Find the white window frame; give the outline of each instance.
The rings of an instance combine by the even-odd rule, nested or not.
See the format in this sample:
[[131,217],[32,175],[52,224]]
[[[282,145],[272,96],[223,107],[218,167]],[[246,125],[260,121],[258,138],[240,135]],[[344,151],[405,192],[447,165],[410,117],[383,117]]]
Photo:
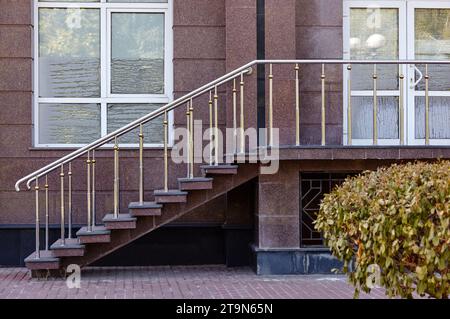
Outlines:
[[[398,9],[399,19],[399,59],[405,59],[407,54],[406,41],[406,2],[401,0],[384,0],[380,1],[376,0],[344,0],[343,7],[343,58],[350,60],[350,46],[349,42],[350,38],[350,10],[353,8],[393,8]],[[348,145],[348,121],[347,117],[348,101],[348,74],[347,65],[343,65],[343,70],[343,125],[343,145]],[[377,90],[377,96],[390,96],[397,97],[401,94],[399,90]],[[352,138],[352,145],[358,146],[359,145],[368,146],[373,145],[373,139],[358,139]],[[400,139],[377,139],[377,145],[399,145]],[[351,96],[364,96],[368,97],[373,96],[373,91],[367,90],[360,91],[352,89]],[[404,126],[406,132],[406,115],[404,118]],[[404,66],[402,68],[403,72],[407,72]],[[406,89],[406,83],[404,83],[404,89]]]
[[[39,138],[39,103],[46,103],[73,104],[84,103],[101,104],[101,136],[105,136],[107,132],[107,105],[116,103],[131,104],[165,104],[173,102],[173,0],[169,0],[165,3],[108,3],[104,0],[96,3],[79,2],[75,3],[62,2],[41,2],[34,0],[34,33],[33,50],[34,54],[33,73],[33,87],[34,91],[33,104],[33,147],[38,148],[50,149],[57,148],[79,148],[86,144],[56,144],[40,143]],[[39,8],[94,8],[100,10],[100,35],[101,95],[97,98],[39,98],[39,32],[38,27],[39,23],[38,16]],[[164,94],[110,94],[110,72],[111,40],[111,32],[110,17],[113,12],[139,12],[164,13]],[[169,131],[169,147],[173,142],[173,110],[168,113]],[[131,144],[120,144],[120,148],[139,148],[138,142]],[[145,143],[145,148],[161,148],[164,144],[151,144]],[[111,148],[113,144],[105,144],[103,148]]]

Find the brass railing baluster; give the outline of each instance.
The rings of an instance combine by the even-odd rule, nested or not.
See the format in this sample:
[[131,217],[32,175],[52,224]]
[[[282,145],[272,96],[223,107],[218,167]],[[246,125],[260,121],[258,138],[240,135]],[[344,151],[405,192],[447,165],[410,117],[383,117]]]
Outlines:
[[61,167],[60,180],[61,192],[61,200],[60,198],[61,204],[61,244],[62,246],[65,245],[65,213],[64,208],[65,210],[64,195],[64,169],[62,164]]
[[300,102],[299,81],[299,66],[300,65],[296,64],[294,70],[295,68],[295,124],[296,126],[295,131],[296,129],[295,136],[296,146],[300,146],[300,109],[299,111],[300,106]]
[[325,110],[326,112],[325,105],[326,107],[325,94],[325,81],[326,77],[325,72],[325,64],[322,64],[321,83],[321,104],[322,102],[321,109],[321,145],[325,147],[326,141],[326,126],[325,128],[326,122],[326,117]]
[[164,119],[163,123],[164,131],[164,191],[168,193],[168,123],[167,112],[164,112]]
[[351,74],[352,66],[348,64],[347,68],[348,72],[347,91],[347,145],[351,146],[352,144],[352,108],[351,97],[352,99],[351,90]]
[[233,99],[233,153],[236,153],[237,151],[237,95],[236,82],[236,78],[234,78],[233,81],[233,87],[232,91]]
[[430,144],[430,130],[429,111],[430,104],[429,101],[429,79],[428,68],[428,64],[426,64],[425,67],[425,144],[428,145]]
[[39,193],[38,178],[36,178],[35,181],[35,232],[35,259],[39,259],[40,257],[40,231],[39,210]]
[[144,187],[143,168],[143,156],[144,140],[143,127],[142,122],[139,127],[139,200],[140,204],[143,204],[144,200]]
[[399,131],[400,145],[404,145],[404,77],[402,67],[400,64],[399,69],[399,98]]
[[92,206],[91,201],[91,164],[90,153],[88,150],[87,155],[87,161],[86,159],[87,167],[87,227],[88,231],[92,231],[92,226],[91,222],[92,218],[91,210]]
[[45,186],[44,184],[45,192],[45,250],[48,251],[49,249],[49,191],[48,178],[46,174],[45,176]]
[[68,238],[71,239],[72,239],[72,164],[73,163],[69,162],[68,167]]
[[214,164],[213,163],[213,121],[213,105],[212,96],[212,92],[210,89],[209,94],[209,103],[208,101],[209,107],[209,117],[210,135],[210,165]]
[[217,86],[215,86],[214,91],[214,140],[214,158],[215,156],[214,164],[217,165],[219,164],[219,159],[218,154],[219,156],[218,131],[218,93]]
[[373,69],[373,145],[377,145],[378,143],[378,123],[377,118],[378,112],[377,83],[377,66],[378,65],[374,64]]
[[190,102],[189,113],[189,117],[190,125],[189,123],[190,134],[189,136],[190,140],[189,144],[190,150],[189,155],[190,153],[190,168],[189,172],[190,172],[189,178],[193,178],[194,176],[194,114],[193,101],[191,98]]
[[114,149],[114,218],[118,218],[119,216],[119,148],[117,139],[117,135],[115,138]]
[[268,74],[269,82],[269,115],[268,113],[269,121],[269,146],[273,146],[273,131],[272,133],[273,125],[273,65],[269,63],[269,76]]
[[241,73],[240,82],[240,153],[244,153],[245,149],[245,137],[244,133],[245,129],[244,116],[244,73]]
[[187,135],[186,142],[187,143],[186,148],[186,158],[187,170],[186,177],[189,178],[190,176],[190,158],[191,160],[190,151],[191,151],[190,144],[191,139],[190,134],[191,136],[190,121],[190,101],[188,101],[186,105],[186,131]]
[[95,182],[96,184],[95,177],[95,169],[96,163],[95,154],[95,150],[93,150],[92,153],[92,162],[91,160],[92,168],[92,177],[91,175],[92,181],[92,221],[91,223],[92,227],[95,227],[96,223],[96,191]]

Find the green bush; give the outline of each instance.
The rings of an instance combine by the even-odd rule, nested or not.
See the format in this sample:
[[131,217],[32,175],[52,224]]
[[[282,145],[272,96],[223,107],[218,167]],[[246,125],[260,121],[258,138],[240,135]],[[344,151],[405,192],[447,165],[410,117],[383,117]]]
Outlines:
[[440,161],[435,163],[418,163],[392,166],[388,168],[381,168],[373,172],[369,171],[348,179],[341,185],[325,196],[322,202],[315,227],[322,232],[326,242],[334,255],[344,262],[343,272],[348,274],[349,280],[355,287],[355,298],[359,295],[360,290],[370,293],[374,269],[380,269],[379,283],[390,297],[399,296],[412,299],[414,290],[418,295],[439,298],[448,298],[450,291],[450,274],[449,270],[450,248],[450,161]]

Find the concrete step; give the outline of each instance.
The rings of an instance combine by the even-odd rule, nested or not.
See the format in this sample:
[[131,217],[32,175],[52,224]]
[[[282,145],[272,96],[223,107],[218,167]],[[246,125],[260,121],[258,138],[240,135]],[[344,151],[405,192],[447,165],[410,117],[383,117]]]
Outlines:
[[135,217],[146,216],[160,216],[163,205],[159,204],[155,202],[142,202],[144,203],[136,202],[131,202],[128,207],[129,209],[130,215]]
[[94,226],[90,232],[87,227],[82,227],[76,234],[79,239],[81,244],[100,243],[109,243],[111,239],[110,240],[110,235],[111,231],[107,229],[103,226]]
[[40,250],[40,257],[36,259],[36,252],[34,252],[30,255],[24,260],[26,267],[31,270],[52,270],[59,269],[60,267],[60,258],[56,257],[53,255],[53,251],[49,250],[49,251],[42,250],[41,252]]
[[107,214],[102,220],[106,228],[107,229],[111,230],[118,229],[135,229],[136,227],[136,221],[137,219],[129,214],[120,214],[116,217],[112,214]]
[[236,175],[237,173],[238,166],[237,165],[227,164],[221,164],[219,165],[205,165],[201,166],[202,171],[205,176],[210,175]]
[[85,246],[81,244],[80,243],[78,238],[74,238],[68,239],[66,238],[63,243],[61,239],[59,239],[49,247],[52,251],[54,256],[57,257],[66,257],[79,256],[83,256],[85,251]]
[[178,179],[179,187],[181,191],[200,190],[207,190],[212,189],[213,185],[213,178],[200,177],[196,177],[194,178],[180,178]]
[[167,191],[163,190],[154,190],[155,202],[158,203],[162,204],[167,203],[185,203],[187,200],[187,192],[178,190],[169,190]]

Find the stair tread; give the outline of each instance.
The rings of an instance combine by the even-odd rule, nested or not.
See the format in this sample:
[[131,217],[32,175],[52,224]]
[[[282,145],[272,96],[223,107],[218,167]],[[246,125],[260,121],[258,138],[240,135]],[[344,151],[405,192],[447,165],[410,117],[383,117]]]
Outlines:
[[193,178],[178,178],[178,181],[182,183],[185,182],[206,182],[213,181],[213,178],[205,177],[195,177]]
[[130,209],[156,209],[161,208],[164,206],[161,204],[159,204],[155,202],[142,202],[144,203],[136,202],[130,202],[129,206],[127,207]]
[[59,239],[50,246],[50,249],[54,250],[65,249],[84,249],[85,247],[85,245],[81,244],[77,238],[74,238],[70,239],[65,239],[64,245],[62,245],[62,243],[61,239]]
[[53,255],[52,251],[41,250],[39,259],[35,258],[36,256],[36,252],[34,252],[27,257],[25,258],[24,262],[27,263],[50,263],[59,262],[60,260],[60,258],[53,256]]
[[75,234],[78,236],[91,236],[104,235],[108,235],[112,232],[109,230],[105,228],[107,227],[103,226],[94,226],[92,227],[92,231],[88,231],[88,230],[87,226],[83,227]]
[[136,221],[136,218],[129,214],[118,214],[117,219],[112,212],[111,214],[106,214],[102,221],[106,223],[113,222],[121,222]]
[[179,189],[175,189],[171,190],[167,190],[169,191],[161,190],[155,190],[154,193],[155,195],[160,196],[174,196],[187,195],[188,193],[189,192],[178,190]]

